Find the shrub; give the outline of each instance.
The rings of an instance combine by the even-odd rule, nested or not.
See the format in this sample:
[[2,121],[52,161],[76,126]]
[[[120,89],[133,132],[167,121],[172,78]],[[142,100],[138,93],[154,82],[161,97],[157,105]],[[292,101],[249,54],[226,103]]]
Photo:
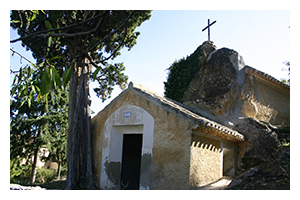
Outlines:
[[35,182],[37,183],[41,183],[50,182],[56,179],[57,177],[57,171],[55,170],[50,169],[38,168],[37,171],[36,178]]

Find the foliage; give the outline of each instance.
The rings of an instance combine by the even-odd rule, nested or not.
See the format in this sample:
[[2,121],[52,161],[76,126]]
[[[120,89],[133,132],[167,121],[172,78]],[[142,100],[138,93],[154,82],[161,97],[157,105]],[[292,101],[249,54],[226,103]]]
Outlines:
[[[66,90],[57,89],[57,94],[51,93],[51,96],[46,95],[42,98],[39,93],[34,93],[33,90],[39,90],[41,82],[37,77],[41,77],[43,74],[33,70],[37,67],[31,63],[21,67],[19,71],[11,71],[15,76],[11,87],[10,114],[11,123],[10,144],[10,149],[11,163],[13,160],[13,164],[11,167],[11,178],[18,175],[19,171],[24,171],[24,167],[19,167],[20,163],[24,158],[26,161],[28,166],[32,165],[32,157],[35,156],[35,152],[43,145],[47,144],[48,148],[53,152],[52,157],[56,156],[56,159],[64,165],[66,162],[66,143],[68,111],[68,94]],[[49,100],[52,104],[47,104]],[[25,99],[32,99],[28,101]]]
[[45,125],[45,129],[47,130],[43,136],[45,143],[46,147],[50,154],[45,161],[52,159],[56,160],[58,163],[64,166],[66,165],[66,150],[67,144],[68,122],[68,104],[69,100],[67,91],[61,91],[55,96],[55,100],[54,104],[50,104],[50,108],[48,113],[49,117]]
[[[31,177],[31,170],[30,165],[20,165],[20,163],[15,167],[17,168],[12,169],[11,167],[10,172],[10,181],[11,183],[15,183],[23,185],[30,185],[31,181],[30,179]],[[15,174],[16,170],[20,172],[22,173]],[[11,161],[12,163],[12,160]]]
[[[38,168],[37,171],[35,184],[48,183],[53,181],[57,179],[57,174],[55,170],[51,169]],[[26,166],[20,166],[24,169],[22,169],[22,173],[17,176],[11,177],[10,181],[13,183],[15,183],[23,185],[31,185],[30,183],[31,171],[27,166],[27,170],[26,167]],[[65,171],[64,169],[64,173],[65,175]]]
[[[20,38],[11,41],[11,43],[21,40],[23,46],[32,51],[34,57],[37,61],[37,65],[33,74],[38,74],[39,77],[19,90],[25,89],[29,95],[22,92],[23,104],[27,103],[30,106],[36,100],[38,103],[43,98],[47,104],[48,98],[54,99],[58,92],[67,86],[68,82],[70,82],[69,94],[70,98],[69,104],[68,139],[67,149],[68,155],[68,168],[67,189],[76,189],[80,188],[81,177],[87,177],[87,188],[93,189],[93,180],[91,146],[90,121],[90,107],[89,82],[91,78],[99,83],[99,87],[94,89],[95,93],[104,100],[110,96],[114,85],[119,85],[122,89],[127,82],[128,77],[123,73],[125,69],[123,63],[117,63],[111,64],[109,61],[120,55],[120,50],[125,47],[129,50],[136,44],[136,40],[139,34],[134,29],[150,18],[150,11],[110,10],[101,11],[89,10],[84,11],[72,10],[63,11],[51,10],[43,11],[11,11],[11,26],[18,31]],[[31,93],[37,95],[37,98],[31,98]]]
[[41,183],[50,182],[56,179],[57,178],[57,174],[55,170],[49,169],[40,168],[37,170],[36,181],[37,183]]
[[201,46],[199,46],[195,52],[189,56],[185,58],[183,58],[178,61],[177,60],[173,63],[171,65],[168,69],[169,73],[168,72],[168,77],[166,82],[164,82],[165,88],[165,96],[179,102],[183,102],[183,100],[184,94],[188,87],[190,83],[197,73],[202,65],[205,63],[206,56],[205,51],[202,50]]
[[[10,42],[12,43],[21,40],[24,47],[28,50],[30,49],[40,68],[39,71],[43,73],[39,94],[44,95],[51,91],[62,86],[66,86],[70,79],[73,70],[72,63],[80,61],[87,57],[90,65],[94,66],[92,78],[99,83],[99,87],[94,89],[96,93],[104,101],[111,93],[115,84],[119,85],[123,88],[128,78],[123,72],[125,68],[122,63],[111,64],[107,61],[120,55],[120,49],[124,47],[131,49],[136,43],[136,39],[140,33],[134,31],[136,26],[140,26],[142,22],[150,18],[150,11],[108,11],[80,11],[74,10],[60,11],[56,10],[34,11],[14,11],[11,12],[11,27],[17,29],[18,33],[21,37]],[[32,98],[26,98],[26,101],[32,101]],[[32,89],[33,93],[37,91]]]
[[11,159],[10,162],[10,178],[11,180],[16,177],[20,176],[23,172],[25,170],[23,170],[21,165],[20,164],[19,159]]

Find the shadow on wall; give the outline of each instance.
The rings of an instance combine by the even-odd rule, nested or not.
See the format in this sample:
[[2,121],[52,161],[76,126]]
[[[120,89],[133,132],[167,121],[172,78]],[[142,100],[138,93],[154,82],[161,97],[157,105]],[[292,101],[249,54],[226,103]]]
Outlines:
[[197,148],[199,148],[211,151],[220,153],[221,151],[221,150],[220,146],[216,146],[211,143],[207,142],[195,141],[193,141],[191,146]]

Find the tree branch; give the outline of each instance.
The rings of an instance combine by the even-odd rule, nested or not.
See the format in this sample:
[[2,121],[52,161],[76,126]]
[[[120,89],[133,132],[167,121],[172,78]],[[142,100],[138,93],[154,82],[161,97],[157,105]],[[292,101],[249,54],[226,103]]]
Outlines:
[[75,27],[81,25],[90,21],[104,16],[108,11],[104,11],[104,12],[96,16],[90,18],[82,22],[80,22],[76,24],[71,24],[71,25],[59,28],[47,30],[41,31],[25,36],[10,41],[10,43],[14,43],[20,40],[21,40],[33,37],[46,37],[50,36],[57,37],[63,36],[68,37],[73,37],[90,34],[98,29],[101,22],[101,20],[100,19],[95,29],[89,31],[76,33],[70,33],[72,34],[64,33],[50,33],[48,32],[59,31]]
[[127,19],[124,19],[124,17],[122,13],[121,13],[123,20],[123,24],[125,27],[125,31],[124,36],[121,43],[120,44],[116,50],[115,48],[115,50],[110,56],[106,58],[102,61],[100,62],[104,62],[110,59],[121,47],[124,43],[125,39],[127,35],[127,22],[133,14],[134,10]]
[[109,34],[104,37],[103,39],[98,42],[93,46],[91,48],[84,52],[80,55],[79,55],[74,58],[79,57],[87,53],[92,51],[94,49],[106,39],[119,30],[125,25],[125,35],[123,39],[121,44],[119,46],[109,57],[104,59],[105,60],[99,61],[102,63],[109,59],[119,50],[121,46],[124,42],[127,34],[127,25],[126,25],[128,20],[131,18],[134,12],[133,10],[132,12],[124,21],[124,17],[123,19],[123,23],[116,29]]
[[10,46],[10,50],[14,53],[12,54],[16,53],[17,54],[22,58],[23,58],[31,64],[36,67],[37,66],[33,63],[27,58],[12,48]]

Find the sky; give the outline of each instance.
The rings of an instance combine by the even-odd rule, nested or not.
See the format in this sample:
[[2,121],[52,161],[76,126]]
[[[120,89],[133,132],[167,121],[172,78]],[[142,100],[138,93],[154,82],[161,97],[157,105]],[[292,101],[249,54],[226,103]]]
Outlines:
[[[110,62],[123,62],[126,68],[125,74],[129,76],[129,81],[140,84],[155,92],[162,94],[164,93],[164,83],[167,79],[168,73],[168,69],[173,62],[191,54],[207,39],[207,31],[202,32],[202,29],[207,26],[207,20],[214,21],[218,21],[210,28],[211,39],[218,48],[226,47],[237,51],[243,58],[246,65],[253,67],[278,79],[287,78],[288,72],[282,70],[285,66],[283,63],[290,60],[290,11],[286,10],[278,11],[280,10],[245,10],[241,11],[237,10],[224,11],[220,10],[154,10],[150,19],[136,29],[142,34],[137,38],[137,43],[130,52],[123,48],[121,56]],[[100,111],[123,90],[116,86],[111,99],[107,100],[103,103],[101,99],[97,98],[93,89],[97,86],[96,83],[91,83],[90,91],[92,98],[92,109],[96,114]],[[26,51],[18,42],[9,45],[34,62],[30,51]],[[14,57],[10,56],[10,65],[13,70],[27,63],[23,60],[20,64],[20,58],[15,55]],[[14,39],[19,36],[11,28],[10,35],[10,39]]]

